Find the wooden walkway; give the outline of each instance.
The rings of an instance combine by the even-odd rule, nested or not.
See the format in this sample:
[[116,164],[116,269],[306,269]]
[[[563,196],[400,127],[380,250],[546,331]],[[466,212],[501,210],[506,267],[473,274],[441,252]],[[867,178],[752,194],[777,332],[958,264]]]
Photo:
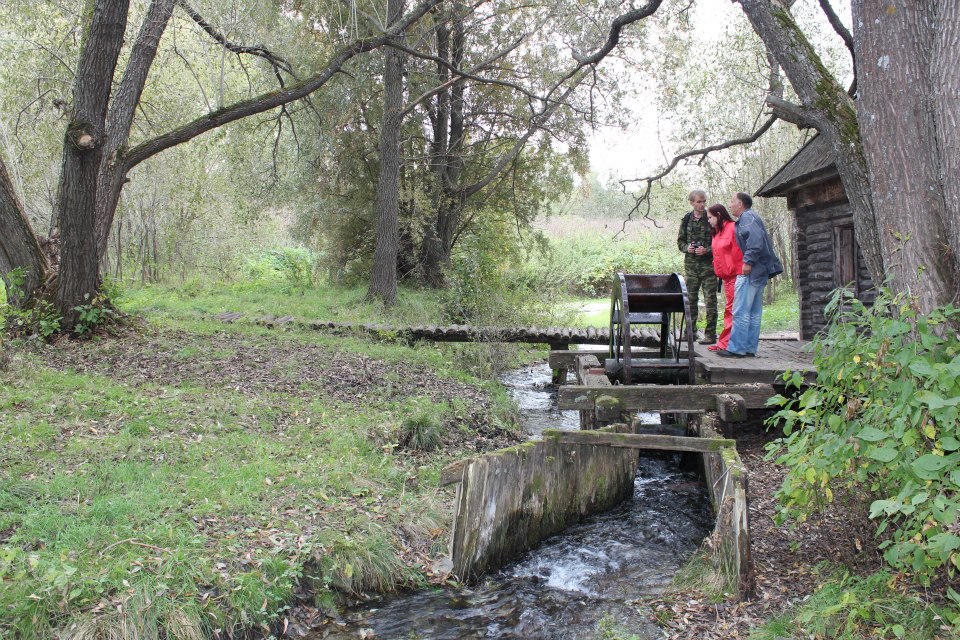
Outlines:
[[782,374],[788,370],[802,373],[807,380],[812,381],[817,373],[812,362],[812,354],[808,348],[809,342],[797,340],[777,340],[761,339],[757,357],[751,358],[724,358],[711,351],[704,345],[696,345],[695,350],[698,373],[707,382],[715,384],[734,384],[756,382],[771,384],[783,384]]
[[[292,324],[299,327],[336,333],[361,333],[410,341],[425,340],[444,342],[524,342],[534,344],[549,344],[552,349],[565,349],[571,344],[606,345],[610,342],[608,328],[512,327],[489,327],[462,325],[434,326],[401,326],[320,321],[301,322],[288,315],[277,317],[269,316],[251,317],[253,322],[270,327]],[[757,382],[768,384],[782,384],[782,374],[787,370],[801,372],[808,381],[813,379],[816,373],[812,363],[812,355],[806,348],[809,343],[797,340],[761,339],[758,357],[737,359],[720,357],[703,345],[695,345],[697,375],[704,383],[719,384],[735,384]],[[632,330],[632,346],[654,350],[659,347],[659,332],[652,328],[644,327]],[[589,348],[578,351],[550,354],[551,367],[570,366],[576,354],[585,352],[596,354],[601,364],[606,356],[606,349]],[[224,312],[213,317],[224,322],[235,322],[245,316],[238,312]]]
[[[758,356],[754,358],[723,358],[708,350],[706,345],[696,344],[694,351],[696,356],[697,377],[700,382],[710,384],[741,384],[748,383],[783,384],[782,375],[786,370],[800,372],[809,383],[817,376],[807,342],[798,340],[768,339],[761,339]],[[577,355],[592,354],[598,358],[601,367],[607,355],[607,350],[588,347],[574,351],[552,351],[549,360],[551,368],[572,368]],[[686,358],[686,351],[681,351],[681,358]],[[654,357],[648,352],[646,357]]]

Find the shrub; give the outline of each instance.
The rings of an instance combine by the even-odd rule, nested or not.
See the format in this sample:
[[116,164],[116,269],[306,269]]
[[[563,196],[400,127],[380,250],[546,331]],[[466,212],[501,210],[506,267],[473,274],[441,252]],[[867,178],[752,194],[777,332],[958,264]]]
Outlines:
[[44,340],[59,331],[61,318],[51,304],[44,300],[34,301],[32,305],[23,308],[10,302],[23,298],[23,288],[25,281],[25,272],[21,267],[6,274],[7,289],[9,293],[0,304],[0,319],[2,319],[4,330],[15,337],[37,338]]
[[263,252],[256,257],[249,260],[245,266],[244,275],[251,281],[272,283],[277,282],[285,283],[292,290],[302,291],[314,284],[314,274],[317,262],[317,255],[308,249],[296,247],[287,247]]
[[400,426],[398,436],[398,444],[405,448],[418,451],[432,451],[438,448],[442,443],[443,430],[442,411],[445,405],[438,406],[434,405],[427,400],[418,398],[408,403],[405,413],[409,413],[403,419]]
[[[827,306],[830,322],[825,334],[814,340],[817,379],[795,400],[777,398],[781,408],[768,424],[783,424],[784,437],[771,445],[771,454],[789,469],[778,495],[781,502],[780,520],[793,516],[802,519],[833,497],[834,488],[842,487],[871,501],[870,518],[877,520],[885,560],[894,568],[914,573],[925,584],[941,572],[952,578],[960,564],[960,341],[953,330],[960,318],[960,309],[948,305],[920,318],[908,298],[881,292],[871,309],[838,293]],[[789,383],[799,386],[801,379],[798,374],[786,374]]]
[[552,285],[562,287],[564,294],[590,297],[607,296],[611,290],[613,274],[617,271],[632,273],[658,273],[683,272],[683,258],[673,243],[661,236],[645,235],[641,241],[614,240],[608,237],[584,236],[565,238],[551,241],[547,250],[528,261],[525,270],[527,279],[541,287]]

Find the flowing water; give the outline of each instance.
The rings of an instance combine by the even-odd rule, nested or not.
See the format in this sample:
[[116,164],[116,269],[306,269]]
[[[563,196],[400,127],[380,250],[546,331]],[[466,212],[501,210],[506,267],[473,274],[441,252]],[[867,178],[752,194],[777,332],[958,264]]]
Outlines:
[[[696,475],[682,470],[675,456],[641,457],[632,500],[565,531],[471,588],[426,590],[387,599],[347,612],[342,622],[318,629],[311,639],[330,638],[426,639],[449,640],[482,638],[539,639],[585,639],[599,637],[598,625],[613,623],[642,638],[660,637],[641,600],[661,591],[682,563],[710,531],[712,519],[705,489]],[[550,372],[545,364],[510,372],[501,378],[520,407],[523,425],[535,438],[545,429],[578,429],[578,412],[556,410],[556,392],[550,385]]]

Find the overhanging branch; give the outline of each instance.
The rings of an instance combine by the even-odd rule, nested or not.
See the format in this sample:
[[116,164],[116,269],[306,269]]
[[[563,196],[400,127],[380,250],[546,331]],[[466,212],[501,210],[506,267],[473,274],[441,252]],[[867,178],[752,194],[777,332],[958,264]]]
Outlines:
[[573,57],[582,66],[594,64],[600,61],[614,49],[619,42],[620,35],[624,27],[654,14],[662,3],[662,0],[650,0],[644,6],[621,15],[614,19],[609,30],[607,39],[595,53],[587,55],[574,52]]
[[425,0],[385,32],[376,37],[356,40],[333,56],[324,70],[317,74],[292,85],[238,102],[202,116],[182,126],[133,147],[122,159],[123,171],[127,172],[140,163],[158,153],[188,141],[206,132],[230,123],[306,97],[323,86],[342,69],[343,65],[354,57],[378,48],[419,20],[443,0]]
[[[775,122],[780,118],[776,115],[771,115],[763,124],[752,133],[747,136],[730,140],[714,145],[687,151],[674,157],[667,167],[657,174],[641,178],[622,180],[620,182],[625,192],[627,184],[634,183],[644,183],[644,190],[639,196],[635,196],[635,204],[626,217],[621,232],[625,229],[627,223],[633,218],[633,214],[639,210],[643,204],[648,202],[653,183],[659,181],[668,175],[685,159],[699,157],[699,162],[703,162],[710,153],[755,142],[766,133]],[[645,212],[644,217],[648,217]]]
[[212,25],[208,22],[184,0],[176,0],[178,4],[198,26],[226,49],[238,55],[243,54],[248,54],[263,58],[271,65],[279,82],[283,86],[281,71],[295,77],[289,62],[262,46],[246,46],[236,44],[230,41]]

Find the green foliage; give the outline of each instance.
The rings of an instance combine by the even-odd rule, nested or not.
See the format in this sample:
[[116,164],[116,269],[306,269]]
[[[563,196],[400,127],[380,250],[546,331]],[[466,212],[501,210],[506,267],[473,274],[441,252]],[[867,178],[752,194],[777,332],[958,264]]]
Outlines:
[[89,300],[88,303],[74,307],[78,314],[73,330],[77,334],[81,336],[89,335],[95,330],[106,325],[115,319],[116,313],[111,307],[109,301],[102,295],[95,296],[91,299],[89,294],[84,294],[84,300]]
[[934,612],[914,596],[903,593],[896,588],[896,578],[885,570],[865,578],[853,577],[846,573],[830,576],[815,594],[796,609],[752,632],[749,640],[778,640],[786,638],[830,638],[846,640],[857,640],[863,638],[907,638],[911,640],[932,639],[937,637],[938,627]]
[[536,238],[518,237],[515,229],[503,218],[495,223],[491,223],[462,240],[456,247],[451,266],[447,273],[448,287],[439,294],[445,320],[460,323],[507,326],[525,323],[538,323],[555,311],[555,302],[549,294],[558,286],[544,287],[540,281],[528,279],[528,274],[522,267],[525,257],[521,241],[528,240],[538,247]]
[[261,282],[284,282],[291,292],[303,293],[314,284],[314,274],[317,262],[317,256],[313,251],[300,247],[283,247],[285,248],[267,250],[252,259],[245,265],[244,274],[248,281]]
[[623,625],[618,623],[616,619],[608,614],[603,617],[598,624],[596,640],[641,640],[641,636],[630,633],[628,629]]
[[[771,303],[765,303],[763,308],[762,327],[762,332],[787,331],[799,331],[799,306],[798,297],[795,290],[788,289],[777,293],[775,300]],[[719,311],[722,319],[723,310],[722,305]]]
[[[885,559],[894,568],[914,573],[925,584],[937,575],[954,576],[960,562],[960,342],[952,329],[960,319],[960,310],[950,305],[918,318],[908,298],[883,291],[871,308],[837,293],[826,308],[831,318],[828,330],[814,341],[817,380],[795,400],[778,398],[781,408],[768,424],[783,424],[784,437],[771,445],[770,455],[789,468],[778,496],[782,504],[780,519],[805,517],[834,496],[834,490],[841,487],[850,495],[872,500],[869,517],[877,520]],[[799,386],[799,374],[785,374],[786,381]]]
[[683,271],[683,257],[674,244],[664,238],[647,235],[637,242],[592,236],[575,236],[550,241],[548,250],[531,258],[525,266],[525,276],[530,282],[545,286],[562,287],[562,294],[609,297],[614,273],[621,270],[630,273],[667,273]]
[[438,405],[425,398],[414,398],[406,403],[403,413],[405,414],[401,422],[398,435],[398,444],[402,447],[418,451],[432,451],[436,449],[442,444],[443,428],[443,413],[446,405]]
[[5,278],[9,294],[4,296],[3,300],[0,304],[0,320],[3,324],[3,329],[14,337],[34,338],[45,340],[60,330],[60,316],[49,302],[44,300],[38,300],[26,307],[11,304],[10,300],[20,299],[24,296],[23,288],[25,281],[25,272],[21,267],[8,273]]

